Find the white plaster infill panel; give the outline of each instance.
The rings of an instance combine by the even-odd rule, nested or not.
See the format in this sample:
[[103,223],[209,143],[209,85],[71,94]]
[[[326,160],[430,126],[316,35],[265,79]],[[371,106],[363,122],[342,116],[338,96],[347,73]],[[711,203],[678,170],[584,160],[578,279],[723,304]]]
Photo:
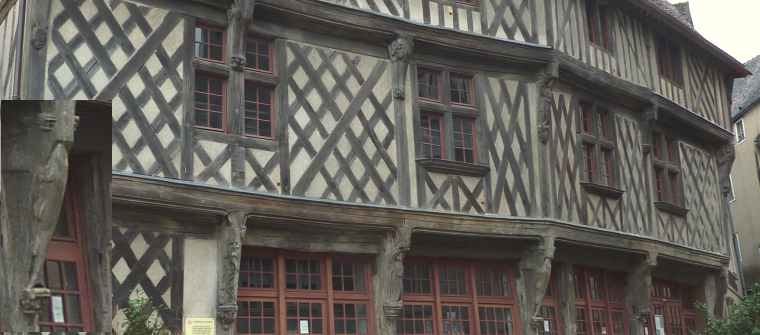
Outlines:
[[216,314],[217,290],[217,266],[218,262],[217,241],[213,239],[206,239],[188,238],[184,241],[184,245],[183,304],[183,319],[189,317],[197,317],[201,318],[205,317],[214,318]]

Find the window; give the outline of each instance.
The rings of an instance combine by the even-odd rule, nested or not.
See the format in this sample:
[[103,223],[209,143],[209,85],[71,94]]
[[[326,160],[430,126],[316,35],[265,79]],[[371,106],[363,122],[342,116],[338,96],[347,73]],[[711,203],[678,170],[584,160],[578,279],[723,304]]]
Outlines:
[[741,119],[736,122],[735,127],[736,138],[737,144],[742,142],[746,139],[746,135],[745,130],[743,119]]
[[477,162],[477,121],[478,115],[475,103],[474,81],[472,75],[419,66],[417,70],[417,107],[419,111],[420,129],[419,145],[421,155],[425,158],[439,160],[450,160],[473,164]]
[[194,35],[194,53],[195,57],[211,61],[220,62],[224,62],[225,35],[224,30],[220,28],[202,25],[195,26]]
[[246,67],[255,70],[266,72],[272,72],[272,50],[270,42],[265,40],[249,36],[246,39],[245,45]]
[[615,144],[613,126],[612,122],[613,116],[610,111],[600,105],[589,102],[580,102],[580,107],[581,151],[583,170],[583,177],[585,182],[603,185],[613,187],[617,186],[617,168],[615,154]]
[[444,144],[443,135],[443,127],[441,115],[433,113],[421,113],[422,147],[422,151],[425,156],[434,159],[443,159],[443,142]]
[[254,82],[246,81],[245,86],[245,134],[248,135],[269,138],[272,136],[273,120],[272,116],[273,104],[273,88],[268,86],[262,85]]
[[682,206],[681,179],[681,172],[678,151],[678,143],[671,137],[661,132],[654,132],[653,135],[652,145],[654,172],[657,201],[667,203],[678,206]]
[[589,268],[576,267],[574,271],[576,298],[576,325],[578,334],[599,335],[623,335],[627,334],[628,323],[624,316],[625,305],[624,298],[625,279],[624,274]]
[[609,14],[607,5],[601,3],[597,0],[587,0],[586,4],[587,26],[590,43],[591,42],[608,50],[613,50],[611,31],[609,25]]
[[41,331],[60,332],[90,331],[92,327],[89,305],[89,295],[88,284],[85,278],[84,260],[81,246],[82,238],[79,220],[78,205],[75,197],[71,192],[71,187],[67,187],[61,214],[48,248],[47,259],[43,268],[43,285],[51,290],[51,297],[43,301],[39,322]]
[[195,80],[195,126],[213,130],[224,131],[225,127],[225,102],[226,80],[220,78],[207,75],[197,72]]
[[279,250],[261,249],[244,249],[241,259],[240,284],[238,294],[239,311],[237,321],[237,334],[328,334],[332,328],[335,334],[372,335],[373,331],[372,311],[370,294],[371,280],[369,261],[363,257],[344,255],[324,255],[291,253]]
[[656,54],[658,69],[660,76],[679,86],[683,86],[683,79],[681,57],[680,50],[677,44],[661,35],[656,35],[655,40]]
[[693,298],[693,294],[694,288],[686,285],[655,279],[653,279],[652,302],[653,316],[649,323],[649,333],[654,334],[657,326],[656,319],[662,319],[661,325],[665,335],[686,335],[691,334],[691,331],[699,331],[696,320],[697,316],[696,307],[697,303]]
[[412,259],[407,260],[404,267],[403,294],[404,307],[398,326],[399,334],[445,334],[458,335],[471,334],[494,335],[508,335],[518,333],[519,319],[515,313],[516,298],[514,294],[514,270],[510,265],[497,263],[444,261],[436,259]]

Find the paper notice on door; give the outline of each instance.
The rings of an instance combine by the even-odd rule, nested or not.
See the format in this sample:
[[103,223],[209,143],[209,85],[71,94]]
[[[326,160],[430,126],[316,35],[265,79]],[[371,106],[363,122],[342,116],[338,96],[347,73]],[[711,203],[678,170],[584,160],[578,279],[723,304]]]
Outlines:
[[550,321],[548,320],[544,320],[543,322],[544,332],[550,332]]
[[606,327],[602,327],[601,330],[601,335],[607,335],[607,331]]
[[665,327],[664,316],[662,315],[655,315],[655,331],[656,335],[665,335]]
[[64,311],[63,302],[63,296],[51,296],[51,306],[52,312],[53,322],[58,323],[65,323]]
[[300,320],[299,325],[300,330],[300,334],[309,334],[309,321],[307,320]]

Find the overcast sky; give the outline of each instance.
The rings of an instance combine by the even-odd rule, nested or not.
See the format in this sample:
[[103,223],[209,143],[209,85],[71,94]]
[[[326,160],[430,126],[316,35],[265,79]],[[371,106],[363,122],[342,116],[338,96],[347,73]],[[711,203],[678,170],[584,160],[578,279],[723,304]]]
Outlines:
[[[760,0],[690,0],[689,2],[693,21],[696,29],[705,37],[713,43],[733,56],[741,62],[745,62],[760,54],[760,41],[758,19],[760,15]],[[684,0],[668,0],[672,3],[684,2]]]

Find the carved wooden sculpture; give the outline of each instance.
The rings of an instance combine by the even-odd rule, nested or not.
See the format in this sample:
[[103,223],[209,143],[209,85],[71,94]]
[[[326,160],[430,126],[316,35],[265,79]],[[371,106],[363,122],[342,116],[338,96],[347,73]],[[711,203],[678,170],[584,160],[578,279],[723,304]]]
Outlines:
[[218,301],[217,310],[217,318],[220,324],[216,331],[222,334],[233,334],[234,330],[233,325],[237,316],[237,295],[241,253],[242,249],[242,241],[246,232],[246,218],[244,212],[233,212],[228,215],[225,221],[220,228],[218,233],[219,237],[218,239],[220,254],[220,271],[218,277],[218,290],[217,297]]
[[20,105],[4,109],[2,113],[4,129],[2,143],[2,155],[6,157],[2,162],[3,194],[7,202],[3,201],[1,229],[3,242],[0,251],[0,302],[0,329],[14,331],[36,331],[41,298],[50,293],[41,286],[43,265],[47,255],[48,244],[57,223],[63,199],[67,179],[69,150],[73,142],[75,125],[74,102],[52,101],[32,104]]
[[551,273],[552,261],[554,257],[555,247],[555,239],[552,235],[544,238],[539,244],[529,249],[527,253],[521,260],[519,264],[521,286],[524,287],[524,297],[521,311],[525,326],[524,328],[525,334],[540,334],[543,329],[543,319],[539,314],[549,282]]
[[631,328],[631,334],[643,334],[648,323],[652,316],[651,303],[652,277],[652,273],[657,265],[657,253],[649,253],[632,271],[628,273],[627,283],[629,283],[626,290],[626,303],[630,308],[632,319],[630,324]]
[[379,335],[396,335],[396,322],[400,318],[402,310],[402,302],[401,298],[403,286],[403,261],[406,254],[409,250],[411,242],[411,228],[407,226],[403,226],[398,228],[387,236],[383,243],[382,253],[377,257],[375,273],[376,278],[373,281],[376,298],[375,302],[378,325]]

